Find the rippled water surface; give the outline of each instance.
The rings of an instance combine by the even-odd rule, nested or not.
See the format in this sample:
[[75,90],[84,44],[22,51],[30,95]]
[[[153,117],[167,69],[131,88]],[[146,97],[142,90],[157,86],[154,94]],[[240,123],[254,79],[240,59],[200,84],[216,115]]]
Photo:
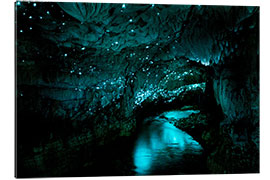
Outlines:
[[[186,174],[203,173],[203,164],[200,162],[203,149],[199,143],[193,139],[190,135],[183,131],[177,128],[173,125],[169,123],[166,119],[158,117],[154,117],[145,120],[144,124],[136,142],[133,155],[135,168],[135,172],[139,175],[156,174]],[[197,113],[199,111],[174,111],[161,114],[167,118],[173,118],[177,119],[181,118],[186,117],[193,113]]]

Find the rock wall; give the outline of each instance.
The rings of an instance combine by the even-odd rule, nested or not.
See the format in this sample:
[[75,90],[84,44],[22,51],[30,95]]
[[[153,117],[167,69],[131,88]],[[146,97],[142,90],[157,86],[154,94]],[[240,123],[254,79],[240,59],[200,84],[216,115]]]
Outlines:
[[[218,105],[220,105],[224,115],[224,120],[221,121],[220,126],[220,134],[226,137],[220,142],[220,146],[215,153],[211,154],[214,156],[224,157],[227,162],[222,164],[228,167],[222,167],[221,163],[222,159],[217,160],[219,165],[209,165],[217,172],[222,172],[221,168],[226,173],[234,173],[259,172],[259,92],[259,47],[258,16],[254,16],[250,21],[243,23],[243,30],[236,36],[232,36],[232,42],[238,45],[239,51],[226,57],[224,64],[216,66],[214,66],[215,72],[215,77],[213,80],[214,95]],[[248,24],[253,21],[257,22],[255,26]],[[213,164],[214,160],[210,160],[209,164]],[[224,147],[226,143],[230,148]]]

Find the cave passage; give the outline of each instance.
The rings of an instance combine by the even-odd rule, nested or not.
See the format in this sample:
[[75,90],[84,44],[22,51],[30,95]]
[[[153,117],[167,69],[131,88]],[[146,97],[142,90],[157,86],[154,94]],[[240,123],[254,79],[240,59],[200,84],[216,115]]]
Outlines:
[[259,173],[260,132],[259,65],[260,50],[259,46],[260,6],[177,5],[169,4],[136,4],[63,2],[30,2],[15,1],[15,48],[16,52],[15,105],[16,118],[15,173],[16,178],[51,177],[115,176],[150,175],[255,173]]
[[185,118],[189,116],[193,113],[198,113],[200,110],[187,110],[185,111],[171,111],[165,112],[158,116],[154,117],[146,118],[143,123],[142,127],[137,140],[135,144],[134,153],[134,164],[136,168],[135,171],[138,175],[161,174],[174,174],[197,173],[204,173],[196,168],[200,163],[199,159],[202,154],[203,149],[201,145],[196,141],[187,133],[177,128],[167,120],[172,118],[177,119]]

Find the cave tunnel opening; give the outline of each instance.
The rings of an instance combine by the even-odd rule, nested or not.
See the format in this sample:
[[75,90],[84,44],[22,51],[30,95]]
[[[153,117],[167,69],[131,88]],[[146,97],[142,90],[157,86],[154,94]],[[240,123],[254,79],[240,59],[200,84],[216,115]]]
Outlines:
[[[209,139],[204,138],[205,134],[209,135],[209,132],[215,128],[215,132],[210,133],[217,135],[219,130],[218,126],[219,120],[223,118],[222,110],[216,103],[214,97],[209,96],[213,90],[210,86],[206,86],[204,91],[200,93],[194,93],[183,99],[176,99],[170,102],[168,102],[164,99],[152,102],[145,102],[135,110],[136,122],[136,135],[133,154],[136,175],[155,174],[204,174],[209,173],[207,166],[207,158],[213,149],[214,140],[213,144],[209,144]],[[216,113],[212,113],[214,109]]]

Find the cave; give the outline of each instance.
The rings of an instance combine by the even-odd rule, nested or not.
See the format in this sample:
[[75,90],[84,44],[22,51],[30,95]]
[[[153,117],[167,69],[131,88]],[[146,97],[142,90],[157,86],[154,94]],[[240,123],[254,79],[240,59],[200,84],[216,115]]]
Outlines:
[[16,166],[15,176],[19,178],[40,177],[122,176],[145,175],[214,174],[259,173],[259,7],[255,6],[174,5],[156,4],[79,3],[65,2],[23,2],[17,1],[15,5],[16,91]]

